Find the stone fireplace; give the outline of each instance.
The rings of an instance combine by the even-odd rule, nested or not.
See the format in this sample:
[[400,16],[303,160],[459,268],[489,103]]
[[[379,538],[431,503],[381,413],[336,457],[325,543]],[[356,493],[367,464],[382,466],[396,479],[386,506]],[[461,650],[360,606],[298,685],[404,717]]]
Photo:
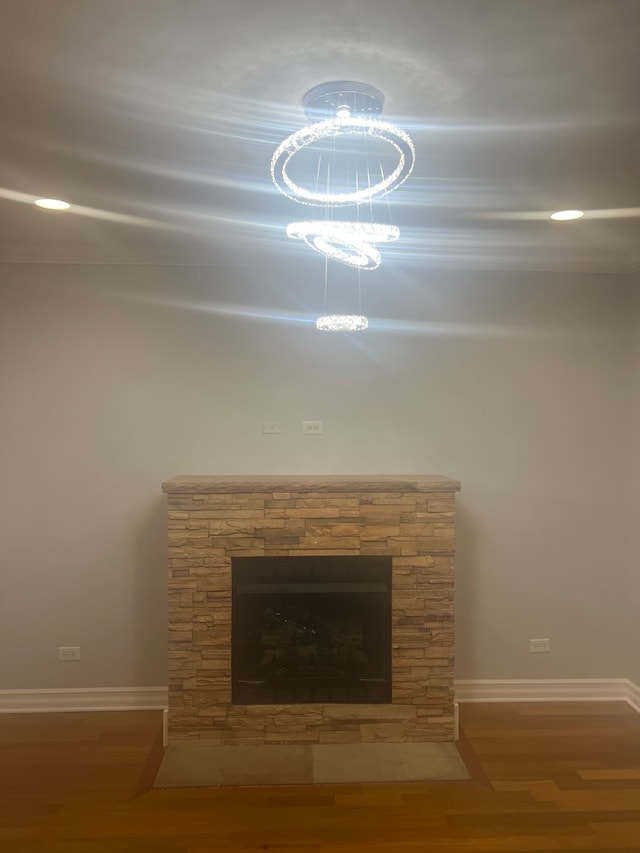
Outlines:
[[[162,484],[168,499],[169,557],[169,687],[168,742],[217,746],[260,746],[271,744],[433,743],[454,740],[454,699],[453,695],[455,498],[460,483],[443,476],[273,476],[251,477],[180,476]],[[384,634],[384,605],[377,616],[331,616],[326,596],[342,584],[344,591],[372,595],[384,586],[384,568],[372,568],[368,577],[364,556],[373,558],[372,566],[389,566],[390,586],[388,625],[390,682],[388,692],[363,697],[366,680],[384,677],[367,669],[375,643],[364,636],[375,634],[375,618]],[[261,592],[269,595],[279,571],[286,602],[297,601],[299,643],[284,653],[270,634],[271,622],[250,629],[244,621],[252,608],[262,615],[275,609],[249,602]],[[351,668],[340,665],[340,677],[349,670],[351,695],[340,694],[335,660],[347,660],[340,647],[347,640],[318,640],[319,634],[334,637],[337,623],[352,625],[347,631],[353,648]],[[232,683],[232,624],[241,644],[262,643],[253,653],[259,660],[240,674],[241,688]],[[335,694],[304,693],[310,671],[327,675],[330,646]],[[300,597],[309,578],[319,596],[314,615]],[[295,667],[274,667],[271,658],[295,653]],[[232,573],[244,567],[234,590]],[[323,621],[329,628],[316,628],[315,640],[308,632]],[[234,651],[234,669],[241,670]],[[343,559],[329,564],[327,557]]]

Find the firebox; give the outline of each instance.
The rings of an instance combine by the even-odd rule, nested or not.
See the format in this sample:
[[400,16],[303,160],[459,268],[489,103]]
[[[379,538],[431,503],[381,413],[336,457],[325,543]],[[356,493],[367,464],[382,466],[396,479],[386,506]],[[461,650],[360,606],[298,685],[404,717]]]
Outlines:
[[392,560],[391,556],[279,556],[275,557],[232,557],[232,627],[231,644],[232,704],[359,703],[391,703],[391,594]]

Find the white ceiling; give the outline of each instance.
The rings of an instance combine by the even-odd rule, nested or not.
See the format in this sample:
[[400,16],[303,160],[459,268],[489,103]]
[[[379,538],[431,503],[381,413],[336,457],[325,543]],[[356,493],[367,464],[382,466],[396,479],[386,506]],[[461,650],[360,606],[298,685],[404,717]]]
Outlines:
[[[413,136],[418,157],[414,174],[393,196],[393,216],[402,236],[386,259],[390,263],[628,272],[640,267],[640,170],[638,159],[640,120],[640,0],[321,0],[57,0],[3,0],[0,33],[0,262],[262,263],[268,257],[307,259],[310,250],[287,239],[283,227],[301,212],[269,182],[269,160],[278,142],[305,123],[300,99],[309,88],[327,80],[354,79],[374,85],[386,94],[383,117],[396,122]],[[37,196],[68,198],[75,213],[59,214],[36,210],[30,202]],[[588,210],[585,220],[561,224],[549,222],[549,212],[568,207]]]

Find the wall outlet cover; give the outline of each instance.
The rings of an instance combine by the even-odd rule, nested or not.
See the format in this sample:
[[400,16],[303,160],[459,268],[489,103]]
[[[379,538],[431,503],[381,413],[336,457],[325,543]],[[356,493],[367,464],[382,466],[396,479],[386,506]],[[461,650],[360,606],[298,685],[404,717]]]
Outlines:
[[529,649],[530,653],[541,653],[550,652],[550,638],[534,638],[529,640]]

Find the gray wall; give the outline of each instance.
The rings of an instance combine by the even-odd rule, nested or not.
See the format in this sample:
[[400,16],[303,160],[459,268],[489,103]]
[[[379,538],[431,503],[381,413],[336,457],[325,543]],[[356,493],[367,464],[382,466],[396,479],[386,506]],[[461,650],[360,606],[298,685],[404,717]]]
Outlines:
[[[457,678],[640,677],[634,616],[637,600],[620,594],[638,588],[627,557],[627,471],[633,431],[629,431],[630,279],[609,276],[397,271],[365,282],[365,310],[386,322],[359,336],[320,334],[305,321],[320,303],[320,283],[305,271],[270,264],[267,269],[24,265],[1,267],[0,390],[2,421],[0,688],[160,685],[166,683],[165,522],[161,481],[182,473],[439,473],[461,479],[457,597],[458,621]],[[58,645],[81,645],[81,662],[57,663]],[[550,637],[552,654],[529,655],[529,637]],[[302,436],[302,419],[323,419],[324,436]],[[282,421],[282,435],[262,436],[262,420]],[[640,383],[640,355],[636,355],[636,392]],[[635,329],[640,351],[640,312]]]

